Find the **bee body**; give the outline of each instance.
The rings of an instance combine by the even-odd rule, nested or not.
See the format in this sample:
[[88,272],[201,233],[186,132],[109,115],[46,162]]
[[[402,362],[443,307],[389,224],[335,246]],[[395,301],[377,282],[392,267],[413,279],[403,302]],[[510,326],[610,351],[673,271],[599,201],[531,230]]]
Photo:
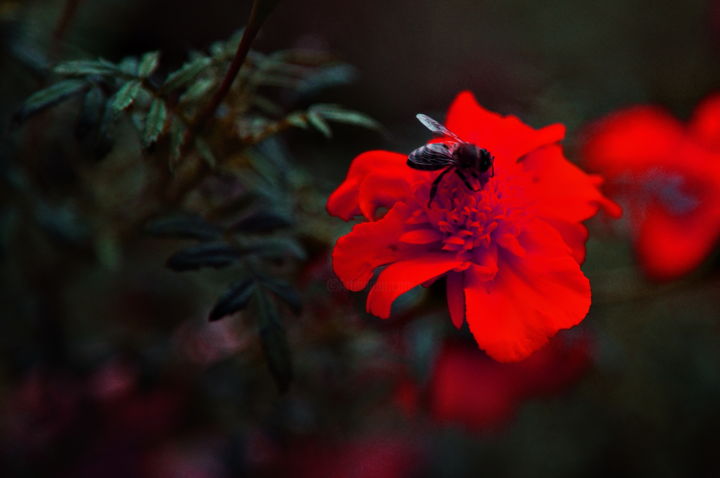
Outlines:
[[494,176],[494,157],[485,149],[465,141],[433,119],[423,114],[417,114],[418,120],[431,131],[437,135],[447,137],[448,141],[439,142],[426,144],[412,151],[408,156],[407,165],[414,169],[428,171],[443,170],[432,183],[428,205],[430,206],[437,192],[438,187],[442,179],[448,172],[453,171],[458,175],[468,189],[472,191],[478,191],[471,184],[466,174],[480,183],[481,189],[486,184],[490,177]]

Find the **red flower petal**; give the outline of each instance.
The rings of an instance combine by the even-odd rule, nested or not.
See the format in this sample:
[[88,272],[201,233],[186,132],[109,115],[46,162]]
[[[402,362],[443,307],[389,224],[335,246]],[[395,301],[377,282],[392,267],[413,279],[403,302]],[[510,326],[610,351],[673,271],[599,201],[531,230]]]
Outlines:
[[471,92],[466,91],[459,94],[451,106],[447,118],[447,128],[454,132],[464,140],[474,143],[486,149],[496,157],[496,168],[502,168],[509,165],[524,155],[531,152],[540,147],[561,141],[565,134],[565,127],[559,123],[536,130],[524,124],[516,116],[502,116],[487,110],[478,104]]
[[457,259],[454,254],[432,253],[427,253],[417,257],[392,263],[382,271],[368,296],[367,303],[367,311],[381,318],[389,318],[392,303],[398,296],[429,280],[439,276],[454,268],[462,265],[463,261]]
[[696,139],[707,147],[715,152],[720,152],[720,94],[716,94],[704,100],[696,109],[689,127],[692,133]]
[[[371,222],[355,227],[351,233],[338,241],[333,257],[336,272],[350,290],[365,288],[375,270],[384,266],[368,296],[367,311],[382,317],[389,317],[393,300],[419,284],[427,285],[447,274],[446,288],[451,319],[458,328],[467,319],[479,345],[498,360],[520,360],[547,341],[557,330],[575,325],[584,318],[590,303],[589,285],[578,264],[584,256],[587,231],[581,223],[603,207],[617,215],[618,207],[599,192],[600,178],[587,175],[565,159],[557,143],[565,133],[561,124],[535,130],[512,116],[504,117],[481,108],[467,91],[459,95],[449,112],[447,126],[462,138],[490,151],[495,157],[495,175],[476,178],[478,189],[470,187],[458,175],[448,174],[438,188],[434,203],[429,206],[428,195],[438,172],[420,171],[407,167],[405,155],[374,151],[356,157],[346,179],[328,201],[328,211],[345,219],[362,213]],[[384,218],[375,220],[378,208],[391,208]]]
[[334,271],[347,289],[354,291],[362,290],[372,277],[375,269],[397,259],[400,255],[397,245],[400,236],[403,232],[404,225],[409,213],[406,205],[401,203],[395,206],[380,220],[355,225],[350,233],[337,240],[332,256]]
[[443,235],[435,229],[416,229],[405,233],[400,237],[399,241],[411,244],[428,244],[436,242],[442,239]]
[[346,179],[330,196],[327,203],[327,210],[329,214],[339,217],[344,220],[349,220],[358,215],[363,214],[370,220],[374,219],[374,210],[378,207],[392,207],[397,200],[404,198],[407,194],[405,187],[419,176],[427,177],[428,173],[414,170],[406,166],[407,155],[383,151],[369,151],[359,155],[352,162]]
[[555,230],[537,220],[519,238],[529,254],[524,258],[506,257],[494,281],[488,283],[471,268],[465,272],[465,292],[468,322],[471,330],[481,348],[498,361],[514,361],[523,359],[546,343],[558,330],[571,327],[579,323],[586,315],[590,305],[590,291],[589,282],[572,256],[569,248]]
[[506,422],[513,414],[518,404],[515,389],[514,377],[508,365],[495,363],[476,349],[453,344],[444,346],[438,355],[433,372],[429,400],[433,415],[437,421],[459,423],[476,430],[496,427]]
[[524,158],[519,165],[528,175],[530,183],[527,187],[534,189],[531,193],[533,197],[537,197],[536,206],[542,216],[561,222],[576,224],[589,218],[596,214],[601,206],[610,216],[619,217],[621,213],[619,206],[605,197],[598,189],[600,181],[598,177],[589,175],[564,158],[561,147],[554,145],[538,149]]
[[586,160],[591,166],[607,174],[610,188],[626,201],[639,260],[645,271],[650,277],[660,280],[670,280],[686,273],[696,267],[710,251],[720,235],[720,121],[720,95],[707,100],[697,109],[689,128],[684,128],[682,124],[663,110],[653,107],[637,107],[616,113],[598,123],[592,130],[584,149]]
[[672,161],[674,157],[673,153],[683,139],[684,129],[681,123],[660,108],[643,106],[633,108],[613,114],[595,125],[590,131],[590,135],[583,149],[583,155],[586,165],[611,177],[620,175],[627,171],[637,171],[656,165],[661,162]]
[[465,318],[465,301],[463,284],[464,282],[463,273],[455,272],[451,272],[447,274],[446,285],[446,290],[449,312],[453,324],[457,329],[461,328]]
[[711,251],[720,236],[720,207],[702,206],[692,214],[681,216],[669,214],[665,209],[655,206],[648,210],[638,232],[637,247],[639,260],[648,275],[658,280],[669,280],[682,276],[697,267]]

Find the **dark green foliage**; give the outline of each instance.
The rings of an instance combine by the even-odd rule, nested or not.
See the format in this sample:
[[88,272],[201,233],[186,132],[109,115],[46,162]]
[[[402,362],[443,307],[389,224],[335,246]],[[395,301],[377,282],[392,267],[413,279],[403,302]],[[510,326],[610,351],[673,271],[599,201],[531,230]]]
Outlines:
[[281,281],[267,276],[260,278],[260,280],[263,286],[270,290],[289,306],[291,310],[294,314],[299,315],[302,313],[302,300],[297,290],[287,282]]
[[226,243],[205,243],[189,247],[173,254],[166,262],[167,267],[179,272],[198,269],[207,267],[214,268],[221,268],[226,267],[238,260],[243,256],[243,252],[235,247]]
[[99,76],[108,76],[112,77],[120,75],[123,71],[121,67],[103,59],[97,60],[80,60],[64,62],[57,65],[52,71],[60,76],[83,77],[96,75]]
[[[107,141],[112,134],[111,124],[125,114],[131,114],[141,142],[146,148],[160,141],[169,130],[168,165],[172,171],[181,163],[183,157],[193,152],[213,170],[220,162],[209,140],[196,136],[196,116],[220,84],[240,38],[239,32],[226,42],[213,43],[210,55],[195,51],[187,62],[160,81],[155,77],[160,64],[160,52],[154,51],[137,57],[126,57],[116,64],[105,59],[91,60],[76,60],[59,63],[53,70],[59,81],[29,98],[17,114],[17,119],[21,121],[70,97],[85,92],[93,95],[84,103],[97,103],[99,88],[107,97],[106,113],[103,117],[84,115],[82,131],[90,131],[92,119],[102,122],[98,129]],[[342,122],[368,128],[378,128],[377,123],[363,114],[333,105],[320,104],[310,107],[307,111],[290,113],[283,117],[282,108],[273,101],[259,94],[258,90],[269,86],[302,90],[315,76],[326,77],[322,83],[329,86],[328,71],[343,67],[309,52],[288,50],[265,55],[258,52],[251,52],[235,83],[235,89],[243,92],[238,98],[248,103],[229,104],[231,113],[244,121],[236,127],[240,134],[239,139],[244,146],[257,144],[290,127],[313,127],[327,137],[333,135],[328,122]],[[96,105],[92,112],[101,111]]]
[[167,119],[167,109],[163,99],[155,98],[151,104],[145,123],[145,127],[143,135],[143,142],[146,147],[151,145],[156,142],[159,136],[164,132]]
[[[123,150],[124,170],[137,170],[135,181],[143,185],[143,197],[121,201],[119,212],[99,209],[83,231],[59,226],[67,222],[67,214],[45,215],[44,228],[65,242],[89,241],[101,263],[109,268],[118,267],[122,252],[122,235],[142,225],[151,236],[201,241],[174,252],[166,261],[167,268],[181,272],[203,269],[227,269],[235,279],[213,306],[209,318],[214,321],[246,307],[251,296],[256,298],[261,340],[272,373],[280,389],[285,391],[292,376],[288,347],[274,300],[279,300],[297,315],[303,310],[300,297],[283,267],[308,259],[299,237],[295,188],[302,187],[290,162],[273,137],[292,127],[314,129],[329,138],[332,134],[330,123],[346,123],[377,130],[378,124],[367,116],[332,104],[314,104],[301,111],[293,111],[272,95],[279,88],[291,90],[293,98],[305,97],[322,87],[346,82],[353,70],[321,53],[290,49],[266,54],[251,50],[222,105],[212,117],[213,127],[202,124],[202,112],[222,83],[242,37],[242,30],[224,42],[215,42],[207,52],[194,51],[180,67],[163,74],[160,52],[154,51],[116,61],[83,59],[59,62],[51,71],[51,85],[29,97],[16,116],[20,122],[73,96],[83,96],[74,130],[93,160],[101,158],[119,146],[122,132],[134,127],[141,157],[134,158]],[[197,192],[212,179],[232,180],[243,192],[232,201],[215,194],[210,186],[202,193]],[[88,185],[97,197],[113,197],[113,189],[101,184]],[[106,217],[123,217],[126,223],[108,223]],[[181,215],[166,215],[177,209],[195,212]],[[93,205],[83,204],[77,211],[92,211]],[[237,276],[252,278],[237,282]],[[153,173],[140,172],[147,166]],[[122,178],[112,173],[113,182]]]
[[82,80],[69,79],[58,82],[47,88],[37,92],[28,98],[22,107],[15,115],[16,120],[20,122],[24,121],[30,117],[71,97],[79,94],[88,87]]
[[234,283],[226,290],[213,307],[208,318],[209,321],[215,321],[246,308],[255,291],[255,282],[251,279],[247,279],[240,282]]
[[162,86],[164,90],[171,91],[186,86],[192,81],[211,64],[212,60],[206,57],[198,57],[185,64],[179,69],[169,75]]
[[285,330],[278,314],[276,305],[262,288],[257,288],[254,297],[258,320],[258,329],[260,338],[270,371],[280,392],[284,393],[288,390],[293,374],[293,367]]
[[275,211],[258,211],[242,219],[230,227],[229,230],[234,232],[255,233],[267,233],[275,230],[290,227],[293,223],[292,219],[288,216]]
[[146,224],[145,231],[149,234],[160,237],[173,237],[187,239],[196,239],[202,241],[218,240],[222,234],[222,230],[218,227],[207,222],[199,216],[183,214],[158,219]]
[[143,55],[140,60],[137,73],[141,78],[146,78],[153,74],[159,65],[160,53],[156,51],[152,52],[149,52]]
[[92,87],[87,93],[84,98],[82,107],[76,125],[76,136],[80,139],[84,138],[99,126],[101,120],[105,109],[105,98],[100,88]]
[[137,80],[132,80],[125,83],[117,92],[112,100],[111,107],[114,113],[118,113],[128,108],[135,100],[140,92],[142,84]]

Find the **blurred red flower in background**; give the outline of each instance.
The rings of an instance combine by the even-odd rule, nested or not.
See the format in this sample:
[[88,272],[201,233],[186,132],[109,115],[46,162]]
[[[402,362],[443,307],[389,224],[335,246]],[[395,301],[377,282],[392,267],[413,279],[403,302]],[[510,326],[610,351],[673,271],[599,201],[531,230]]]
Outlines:
[[609,192],[625,203],[640,264],[650,277],[660,280],[670,280],[687,273],[700,264],[710,251],[720,235],[720,95],[714,95],[700,105],[688,125],[684,125],[664,110],[651,106],[639,106],[616,112],[591,127],[582,152],[588,167],[607,175]]
[[377,433],[352,439],[334,442],[311,439],[295,444],[283,464],[284,470],[276,476],[295,476],[301,478],[341,477],[346,478],[409,478],[417,475],[423,467],[424,455],[423,445],[417,437],[410,437],[392,431],[381,434]]
[[[457,96],[448,114],[447,127],[463,139],[489,151],[495,158],[495,176],[478,192],[470,192],[457,177],[448,174],[442,182],[432,205],[428,205],[429,189],[438,172],[417,171],[406,166],[407,155],[383,151],[366,152],[354,159],[346,179],[327,201],[328,212],[347,221],[361,214],[366,220],[337,241],[333,254],[333,268],[345,287],[356,292],[366,287],[376,269],[384,266],[368,296],[367,311],[386,319],[397,296],[445,275],[449,309],[453,323],[459,328],[466,318],[478,345],[497,361],[521,360],[546,343],[558,330],[574,326],[584,318],[590,305],[590,286],[579,265],[584,258],[587,230],[581,222],[593,216],[601,206],[616,215],[620,210],[599,192],[600,178],[586,174],[566,160],[558,143],[564,136],[564,127],[558,124],[535,130],[512,116],[503,117],[482,108],[468,91]],[[381,216],[378,209],[386,208],[388,212]]]
[[451,340],[444,343],[435,359],[430,380],[424,390],[416,384],[408,381],[400,386],[397,396],[401,408],[414,415],[424,406],[432,417],[438,422],[459,424],[475,431],[496,429],[506,423],[514,414],[520,405],[528,399],[559,394],[583,377],[591,365],[591,347],[589,337],[583,336],[570,341],[557,338],[523,361],[512,363],[499,363],[490,359],[485,354],[466,343]]

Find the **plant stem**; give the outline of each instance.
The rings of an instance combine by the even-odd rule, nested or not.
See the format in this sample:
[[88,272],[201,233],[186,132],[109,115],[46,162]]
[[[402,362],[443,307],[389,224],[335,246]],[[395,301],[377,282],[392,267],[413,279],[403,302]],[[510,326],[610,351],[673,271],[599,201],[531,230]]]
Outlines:
[[211,100],[198,116],[188,136],[188,142],[191,143],[195,135],[202,131],[208,121],[215,113],[217,109],[230,90],[234,81],[242,66],[249,52],[250,47],[260,28],[276,4],[278,0],[254,0],[250,14],[249,20],[230,66],[220,86],[213,96]]
[[66,0],[64,7],[53,32],[53,36],[52,57],[57,56],[62,41],[69,26],[71,21],[75,15],[78,7],[82,0]]

